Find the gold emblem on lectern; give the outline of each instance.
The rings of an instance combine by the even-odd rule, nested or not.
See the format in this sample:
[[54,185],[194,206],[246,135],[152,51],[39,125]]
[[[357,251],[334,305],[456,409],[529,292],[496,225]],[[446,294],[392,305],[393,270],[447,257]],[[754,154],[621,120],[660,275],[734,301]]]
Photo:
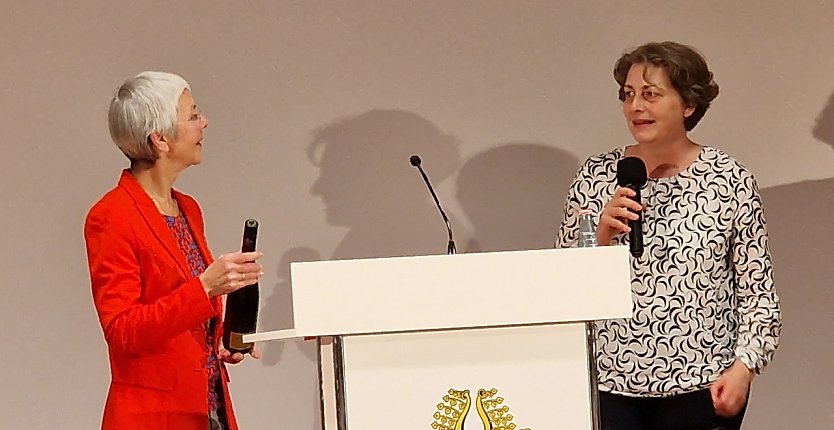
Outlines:
[[[509,413],[509,408],[502,397],[496,397],[498,390],[494,388],[488,390],[480,388],[474,403],[484,430],[515,430],[518,426],[512,422],[514,416]],[[438,411],[433,414],[434,420],[431,427],[436,430],[464,430],[464,421],[471,407],[471,398],[469,390],[463,390],[449,389],[442,402],[437,405]],[[532,430],[528,428],[518,430]]]
[[471,405],[471,399],[469,390],[460,391],[453,389],[449,389],[447,393],[443,398],[443,402],[437,405],[438,410],[433,416],[435,420],[432,424],[432,428],[438,430],[463,430],[463,425],[464,419],[468,413]]

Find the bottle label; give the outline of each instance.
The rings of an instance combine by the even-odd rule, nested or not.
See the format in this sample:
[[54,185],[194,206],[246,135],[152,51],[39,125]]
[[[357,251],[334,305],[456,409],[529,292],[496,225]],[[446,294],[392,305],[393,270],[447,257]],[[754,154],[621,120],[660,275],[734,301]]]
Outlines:
[[247,343],[242,340],[243,336],[251,333],[238,333],[234,331],[230,332],[229,343],[231,348],[237,350],[246,350],[252,347],[254,343]]

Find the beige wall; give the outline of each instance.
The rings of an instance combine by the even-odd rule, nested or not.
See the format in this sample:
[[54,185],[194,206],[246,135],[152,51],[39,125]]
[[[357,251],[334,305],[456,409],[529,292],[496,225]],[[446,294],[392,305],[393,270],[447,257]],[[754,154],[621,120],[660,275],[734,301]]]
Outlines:
[[[177,187],[197,197],[205,210],[211,248],[219,254],[239,247],[242,220],[250,216],[262,220],[261,247],[266,254],[261,330],[287,326],[288,268],[289,261],[444,252],[446,235],[415,170],[407,162],[408,155],[419,152],[452,218],[461,251],[549,247],[560,216],[565,190],[581,159],[628,141],[609,70],[623,49],[650,40],[672,39],[693,44],[708,55],[722,92],[693,137],[735,155],[757,174],[765,199],[785,320],[783,346],[766,374],[756,381],[746,429],[830,429],[834,423],[834,374],[830,370],[833,293],[826,259],[833,255],[834,169],[834,3],[761,1],[720,2],[438,1],[202,2],[80,0],[71,2],[6,2],[0,22],[0,126],[3,149],[0,159],[0,261],[2,346],[0,428],[88,429],[97,427],[109,378],[104,344],[91,302],[82,236],[83,217],[91,204],[115,182],[125,161],[109,140],[105,120],[107,98],[123,79],[148,68],[175,71],[188,79],[211,124],[205,137],[204,164],[182,174]],[[319,419],[313,348],[308,343],[266,344],[264,359],[232,369],[233,395],[244,429],[317,429]]]

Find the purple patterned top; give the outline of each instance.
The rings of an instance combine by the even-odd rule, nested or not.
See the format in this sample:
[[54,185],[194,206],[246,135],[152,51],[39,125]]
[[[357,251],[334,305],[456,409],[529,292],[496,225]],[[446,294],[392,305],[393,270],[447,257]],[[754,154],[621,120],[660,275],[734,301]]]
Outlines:
[[[192,277],[198,277],[206,268],[206,264],[198,248],[186,219],[182,213],[177,217],[163,215],[166,221],[186,258]],[[212,318],[204,323],[206,334],[204,348],[207,359],[206,364],[208,379],[208,405],[209,411],[216,411],[220,406],[219,394],[217,388],[219,384],[220,370],[219,363],[216,357],[217,351],[214,347],[214,330],[217,319]]]

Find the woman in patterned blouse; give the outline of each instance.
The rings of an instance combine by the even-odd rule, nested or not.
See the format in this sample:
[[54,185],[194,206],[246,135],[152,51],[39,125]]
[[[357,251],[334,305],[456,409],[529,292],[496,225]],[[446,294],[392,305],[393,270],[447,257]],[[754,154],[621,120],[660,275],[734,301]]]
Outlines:
[[261,266],[257,263],[260,253],[233,253],[221,256],[214,262],[205,240],[202,213],[195,199],[172,188],[181,171],[202,161],[202,134],[208,123],[195,104],[189,85],[180,77],[171,73],[145,72],[125,81],[111,100],[108,119],[112,139],[130,161],[130,168],[123,171],[118,184],[95,204],[88,214],[84,229],[94,302],[108,347],[112,380],[103,414],[102,429],[237,430],[227,385],[228,375],[224,363],[237,363],[245,358],[239,353],[232,355],[220,345],[221,334],[222,295],[258,281],[262,274]]
[[[646,44],[621,56],[613,70],[627,125],[636,143],[588,159],[579,171],[568,193],[564,220],[558,233],[557,246],[568,247],[577,242],[579,211],[586,207],[598,215],[597,240],[601,246],[627,243],[628,220],[637,220],[637,211],[643,215],[644,255],[632,259],[633,318],[598,322],[598,358],[601,418],[603,430],[740,428],[753,378],[771,361],[782,329],[779,302],[772,280],[772,269],[764,216],[755,178],[743,165],[720,150],[693,142],[687,135],[701,119],[719,90],[703,57],[691,47],[672,42]],[[650,179],[642,191],[643,202],[634,202],[634,191],[616,185],[616,163],[625,156],[639,157],[646,164]]]

